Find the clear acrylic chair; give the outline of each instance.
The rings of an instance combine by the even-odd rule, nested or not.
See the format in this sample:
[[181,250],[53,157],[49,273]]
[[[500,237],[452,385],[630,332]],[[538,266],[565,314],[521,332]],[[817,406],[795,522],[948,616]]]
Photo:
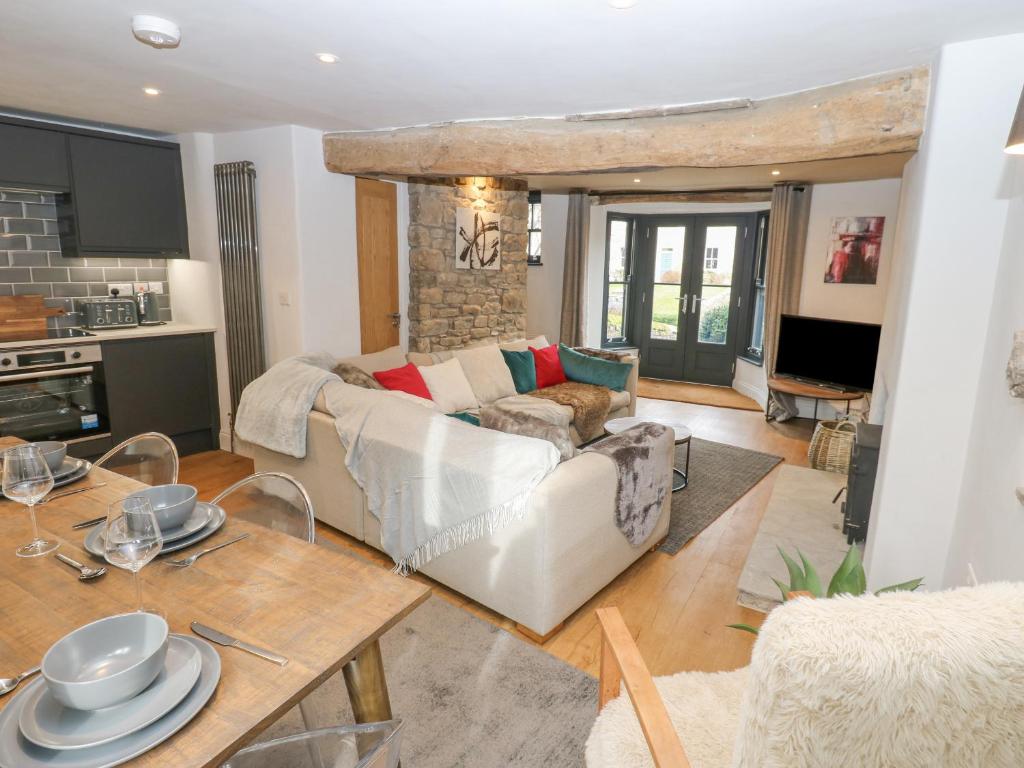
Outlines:
[[229,516],[237,517],[300,539],[310,543],[315,543],[315,529],[313,505],[304,487],[296,480],[287,474],[278,472],[259,472],[240,480],[219,494],[212,503],[221,507]]
[[176,484],[178,480],[179,460],[177,450],[173,441],[163,433],[147,432],[130,438],[111,449],[95,462],[94,466],[101,467],[149,485]]
[[393,720],[370,724],[334,727],[321,729],[253,745],[238,752],[221,766],[225,768],[398,768],[400,752],[402,720]]

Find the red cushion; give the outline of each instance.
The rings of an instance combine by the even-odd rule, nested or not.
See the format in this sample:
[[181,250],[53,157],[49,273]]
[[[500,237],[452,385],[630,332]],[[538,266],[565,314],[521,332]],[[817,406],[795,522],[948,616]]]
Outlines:
[[401,367],[372,373],[374,377],[385,389],[402,391],[425,399],[432,400],[431,395],[423,378],[415,364],[410,363]]
[[541,389],[568,381],[560,361],[558,345],[554,344],[543,349],[529,348],[534,358],[537,382],[537,388]]

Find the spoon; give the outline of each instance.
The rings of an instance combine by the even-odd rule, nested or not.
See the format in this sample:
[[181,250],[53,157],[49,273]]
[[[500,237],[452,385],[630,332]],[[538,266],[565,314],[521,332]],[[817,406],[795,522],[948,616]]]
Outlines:
[[0,678],[0,697],[12,691],[25,679],[40,671],[40,667],[37,666],[13,678]]
[[106,573],[106,568],[102,567],[98,569],[90,568],[62,554],[59,553],[54,556],[62,562],[76,569],[80,572],[79,581],[88,581],[100,577]]

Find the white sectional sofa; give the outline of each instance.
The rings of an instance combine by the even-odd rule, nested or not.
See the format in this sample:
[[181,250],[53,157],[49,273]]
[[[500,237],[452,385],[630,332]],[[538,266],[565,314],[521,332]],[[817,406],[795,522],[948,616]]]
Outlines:
[[[588,451],[561,463],[532,493],[528,515],[488,536],[427,562],[421,571],[441,583],[515,621],[525,634],[535,639],[550,635],[579,607],[667,535],[672,492],[667,492],[661,518],[647,542],[633,548],[617,527],[614,518],[617,483],[615,466],[609,457]],[[309,416],[306,457],[299,459],[250,445],[257,471],[283,471],[299,479],[310,493],[317,519],[380,550],[379,522],[370,512],[363,492],[345,468],[345,454],[322,392]],[[383,352],[345,360],[369,373],[405,365],[406,356],[396,347]],[[671,488],[674,445],[669,436],[658,447],[665,486]],[[628,414],[635,408],[635,369],[629,403],[609,416]],[[419,358],[418,366],[430,362]],[[336,381],[325,386],[343,386]]]

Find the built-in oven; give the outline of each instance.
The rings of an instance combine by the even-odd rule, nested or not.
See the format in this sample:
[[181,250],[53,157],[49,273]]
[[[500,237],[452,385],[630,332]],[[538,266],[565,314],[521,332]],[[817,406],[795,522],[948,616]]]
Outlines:
[[0,435],[18,437],[29,441],[60,440],[69,443],[69,453],[78,456],[92,456],[103,452],[110,443],[110,422],[103,382],[101,349],[99,344],[77,344],[64,347],[23,348],[0,350]]

